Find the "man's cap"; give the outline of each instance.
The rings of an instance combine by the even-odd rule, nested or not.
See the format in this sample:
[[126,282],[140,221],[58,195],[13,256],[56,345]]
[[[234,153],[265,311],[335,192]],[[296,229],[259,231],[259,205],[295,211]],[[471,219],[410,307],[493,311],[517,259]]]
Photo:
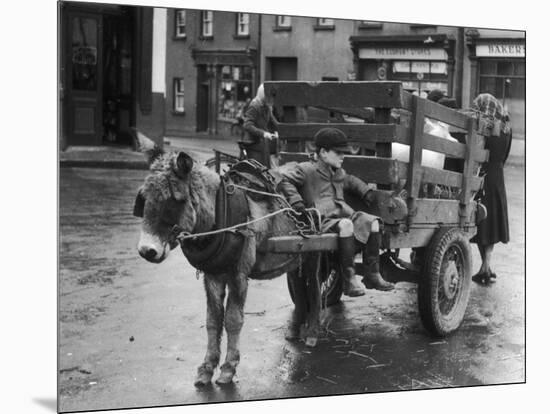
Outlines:
[[351,153],[351,149],[349,145],[348,140],[344,132],[339,129],[330,127],[326,127],[321,129],[315,134],[314,139],[315,144],[318,149],[323,148],[327,150],[336,150],[340,152],[347,153]]
[[456,99],[448,97],[443,97],[436,103],[439,103],[441,105],[446,106],[453,109],[457,109],[458,108],[457,104]]
[[428,93],[427,98],[429,100],[435,102],[440,102],[438,101],[446,96],[444,92],[440,89],[434,89]]

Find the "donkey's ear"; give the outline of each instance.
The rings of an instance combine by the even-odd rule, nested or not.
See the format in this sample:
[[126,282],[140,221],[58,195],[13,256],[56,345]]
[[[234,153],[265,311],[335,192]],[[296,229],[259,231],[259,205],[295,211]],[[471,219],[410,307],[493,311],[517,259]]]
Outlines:
[[148,165],[150,165],[159,157],[164,154],[163,148],[161,148],[153,141],[140,132],[136,128],[132,128],[133,137],[134,145],[138,150],[144,154]]
[[192,170],[194,161],[189,155],[182,151],[178,153],[174,169],[176,174],[181,178],[184,178]]

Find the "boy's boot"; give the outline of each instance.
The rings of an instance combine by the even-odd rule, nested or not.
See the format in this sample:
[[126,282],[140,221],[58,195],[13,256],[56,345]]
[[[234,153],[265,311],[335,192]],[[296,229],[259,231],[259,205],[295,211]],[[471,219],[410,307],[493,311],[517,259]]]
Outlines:
[[353,297],[365,295],[365,290],[361,284],[356,280],[354,263],[355,251],[355,245],[354,236],[347,237],[339,237],[339,260],[342,271],[343,283],[343,293],[348,296]]
[[363,262],[365,270],[365,274],[362,280],[363,283],[367,289],[374,289],[384,291],[389,291],[394,289],[394,284],[390,283],[383,279],[380,273],[379,268],[380,233],[371,233],[365,246],[363,249]]

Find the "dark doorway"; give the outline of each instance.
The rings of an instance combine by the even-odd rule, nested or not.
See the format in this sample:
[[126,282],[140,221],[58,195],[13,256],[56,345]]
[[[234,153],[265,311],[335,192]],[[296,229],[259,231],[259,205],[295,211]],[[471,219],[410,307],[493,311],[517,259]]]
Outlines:
[[209,85],[206,81],[198,85],[197,108],[197,119],[196,128],[197,132],[207,131],[208,127],[208,118],[209,96]]
[[133,63],[132,20],[129,12],[123,12],[119,15],[108,15],[104,16],[103,44],[104,58],[103,70],[104,74],[103,91],[103,117],[102,144],[131,145],[130,127],[135,124],[133,113],[133,98],[132,94],[133,88],[132,69]]
[[63,145],[97,145],[114,144],[127,145],[132,142],[129,133],[131,125],[135,125],[133,109],[133,54],[134,46],[132,40],[133,15],[132,8],[115,6],[96,11],[92,7],[63,5],[61,38],[62,52],[61,71],[62,93],[62,123]]
[[[278,58],[267,58],[266,73],[266,80],[281,81],[293,81],[297,80],[297,58],[290,57]],[[297,116],[295,107],[285,106],[281,108],[276,107],[274,112],[279,121],[286,122],[296,122]]]

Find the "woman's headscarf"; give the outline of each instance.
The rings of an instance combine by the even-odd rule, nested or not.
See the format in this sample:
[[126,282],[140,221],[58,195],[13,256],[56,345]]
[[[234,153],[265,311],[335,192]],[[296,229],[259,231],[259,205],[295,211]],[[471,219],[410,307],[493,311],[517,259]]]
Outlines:
[[492,95],[488,93],[482,93],[475,98],[470,108],[479,115],[488,118],[493,121],[497,120],[502,123],[502,132],[509,133],[511,129],[509,114],[505,109],[501,102]]

